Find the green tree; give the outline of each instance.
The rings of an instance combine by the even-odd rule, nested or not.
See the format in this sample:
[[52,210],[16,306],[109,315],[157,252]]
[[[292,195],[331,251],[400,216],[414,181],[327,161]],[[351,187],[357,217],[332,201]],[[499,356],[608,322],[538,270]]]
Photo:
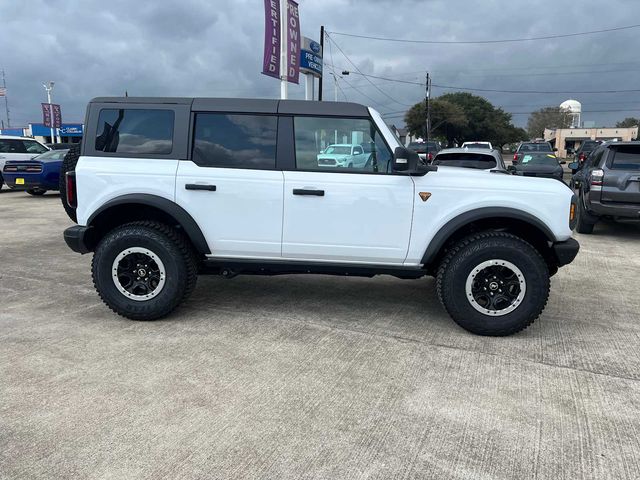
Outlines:
[[[513,126],[510,114],[494,106],[484,98],[465,92],[457,92],[439,96],[431,101],[431,115],[432,135],[445,138],[449,144],[475,140],[480,141],[490,141],[495,147],[501,147],[505,144],[519,141],[528,138],[523,129]],[[423,136],[425,125],[424,102],[412,106],[405,116],[405,122],[411,133]]]
[[571,117],[567,110],[556,107],[545,107],[530,114],[527,124],[527,132],[531,138],[539,138],[543,137],[545,128],[555,129],[564,128],[569,128],[571,125]]
[[614,125],[618,128],[625,128],[632,127],[640,125],[640,119],[638,119],[634,117],[628,117],[623,120],[618,122]]

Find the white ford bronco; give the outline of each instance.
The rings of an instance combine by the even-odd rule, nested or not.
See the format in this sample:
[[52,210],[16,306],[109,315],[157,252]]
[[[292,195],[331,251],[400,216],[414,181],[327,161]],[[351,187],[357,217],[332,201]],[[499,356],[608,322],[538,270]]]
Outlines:
[[[462,168],[424,165],[417,154],[403,147],[374,109],[351,103],[272,100],[197,98],[96,98],[88,104],[85,133],[80,152],[69,152],[64,165],[63,204],[78,224],[63,232],[68,246],[78,253],[93,252],[92,273],[95,286],[104,303],[116,313],[135,320],[153,320],[169,314],[193,291],[198,274],[219,274],[229,278],[242,274],[268,275],[303,273],[367,276],[386,274],[405,279],[435,276],[437,293],[446,311],[463,328],[481,335],[508,335],[526,328],[541,314],[548,299],[551,275],[574,259],[580,246],[571,238],[576,205],[571,189],[556,180],[513,176],[503,170],[483,171]],[[362,146],[364,162],[337,163],[334,167],[318,161],[331,145]]]

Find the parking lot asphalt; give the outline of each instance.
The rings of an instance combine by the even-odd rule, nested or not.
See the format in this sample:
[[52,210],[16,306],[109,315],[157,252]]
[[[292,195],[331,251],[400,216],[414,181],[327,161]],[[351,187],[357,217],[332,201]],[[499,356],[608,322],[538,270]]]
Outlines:
[[90,255],[80,256],[67,249],[61,231],[70,224],[55,194],[37,198],[5,189],[0,194],[0,478],[154,479],[159,478],[282,479],[315,478],[603,479],[640,478],[640,226],[602,222],[592,235],[578,235],[582,248],[575,262],[552,278],[550,301],[540,320],[523,332],[507,338],[487,338],[472,335],[454,325],[436,299],[433,279],[403,280],[382,276],[371,279],[321,276],[239,277],[231,280],[201,276],[193,296],[169,318],[154,322],[135,322],[116,316],[101,303],[90,281]]

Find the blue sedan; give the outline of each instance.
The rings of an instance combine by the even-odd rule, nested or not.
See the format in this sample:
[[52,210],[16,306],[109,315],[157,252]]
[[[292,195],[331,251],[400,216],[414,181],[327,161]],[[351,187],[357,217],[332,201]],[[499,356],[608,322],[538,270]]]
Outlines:
[[12,189],[26,190],[30,195],[42,195],[48,190],[59,190],[59,182],[61,171],[62,162],[69,149],[62,149],[60,150],[52,150],[35,157],[30,160],[19,160],[7,161],[5,165],[2,173],[5,183]]

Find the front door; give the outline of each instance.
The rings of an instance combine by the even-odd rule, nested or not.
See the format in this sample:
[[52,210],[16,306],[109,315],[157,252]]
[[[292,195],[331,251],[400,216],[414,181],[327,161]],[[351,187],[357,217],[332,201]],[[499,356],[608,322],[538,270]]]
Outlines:
[[[284,172],[284,209],[282,258],[313,261],[354,262],[377,264],[402,264],[406,258],[410,237],[414,196],[414,183],[410,176],[390,174],[391,151],[371,120],[322,117],[295,117],[294,121],[296,170]],[[353,145],[367,157],[365,161],[354,163],[349,167],[343,167],[340,160],[332,168],[319,161],[327,147],[333,145]]]
[[176,180],[176,202],[190,213],[202,230],[214,257],[266,258],[280,258],[281,254],[283,192],[283,172],[275,170],[277,119],[276,115],[259,115],[208,113],[197,113],[195,118],[194,139],[192,160],[179,162]]

